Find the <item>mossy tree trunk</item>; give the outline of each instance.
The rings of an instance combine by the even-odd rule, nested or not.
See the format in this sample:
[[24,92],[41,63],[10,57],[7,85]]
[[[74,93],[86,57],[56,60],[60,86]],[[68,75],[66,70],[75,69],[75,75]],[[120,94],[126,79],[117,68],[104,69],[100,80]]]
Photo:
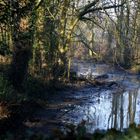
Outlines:
[[28,2],[28,1],[24,3],[17,1],[12,1],[11,4],[12,27],[13,25],[12,29],[13,50],[13,56],[11,66],[9,73],[9,78],[14,87],[18,89],[19,88],[21,87],[24,80],[27,74],[28,69],[28,65],[30,58],[32,50],[33,40],[33,35],[34,31],[33,30],[34,28],[33,23],[33,19],[31,18],[35,18],[33,16],[35,8],[34,9],[35,5],[33,1]]

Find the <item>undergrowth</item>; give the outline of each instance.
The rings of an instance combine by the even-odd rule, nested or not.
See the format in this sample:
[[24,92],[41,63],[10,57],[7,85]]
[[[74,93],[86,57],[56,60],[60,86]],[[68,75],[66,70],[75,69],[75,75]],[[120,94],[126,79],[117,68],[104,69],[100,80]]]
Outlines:
[[15,89],[14,91],[14,87],[10,84],[10,82],[5,78],[6,77],[1,74],[0,75],[0,101],[8,101],[8,102],[12,101],[16,101],[17,99],[17,95],[16,97],[17,94]]
[[39,132],[33,132],[33,131],[29,129],[24,132],[26,133],[19,133],[19,136],[17,132],[16,135],[16,137],[14,134],[7,132],[6,135],[2,135],[1,134],[0,139],[2,138],[2,140],[16,140],[14,139],[21,140],[140,140],[140,128],[135,126],[136,127],[131,127],[131,126],[127,129],[122,132],[114,129],[107,130],[106,132],[104,131],[96,131],[92,134],[88,134],[86,131],[85,127],[80,125],[80,126],[78,125],[77,127],[73,125],[69,125],[71,126],[67,126],[67,133],[65,133],[58,129],[55,129],[53,133],[54,134],[49,137],[48,138],[48,134],[46,134]]

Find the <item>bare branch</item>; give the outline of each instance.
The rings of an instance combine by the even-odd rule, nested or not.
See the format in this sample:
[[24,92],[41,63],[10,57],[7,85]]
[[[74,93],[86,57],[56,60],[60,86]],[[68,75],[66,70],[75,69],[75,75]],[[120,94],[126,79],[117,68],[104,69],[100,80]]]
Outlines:
[[[80,20],[82,20],[85,15],[89,13],[92,13],[96,11],[105,10],[107,9],[117,8],[117,7],[120,7],[124,5],[124,3],[123,4],[119,4],[119,5],[110,5],[110,6],[105,6],[105,7],[97,7],[97,8],[92,8],[90,7],[89,9],[86,8],[86,9],[84,9],[82,12],[80,12],[79,17]],[[90,8],[91,8],[91,9]]]

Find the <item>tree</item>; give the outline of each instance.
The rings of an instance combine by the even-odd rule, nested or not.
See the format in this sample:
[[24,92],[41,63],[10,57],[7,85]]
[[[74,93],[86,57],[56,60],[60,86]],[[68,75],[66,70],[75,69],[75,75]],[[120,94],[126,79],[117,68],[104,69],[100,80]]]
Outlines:
[[6,0],[0,3],[2,7],[1,12],[2,13],[1,18],[1,22],[3,22],[8,25],[9,23],[10,25],[11,35],[13,47],[13,56],[9,78],[15,87],[19,87],[21,86],[26,74],[27,74],[28,64],[31,54],[32,47],[33,41],[32,43],[33,39],[32,37],[34,33],[33,26],[32,14],[38,7],[41,3],[43,1],[38,2],[34,2],[34,0],[28,1],[21,1],[23,0],[17,1],[19,0],[11,1],[6,1]]

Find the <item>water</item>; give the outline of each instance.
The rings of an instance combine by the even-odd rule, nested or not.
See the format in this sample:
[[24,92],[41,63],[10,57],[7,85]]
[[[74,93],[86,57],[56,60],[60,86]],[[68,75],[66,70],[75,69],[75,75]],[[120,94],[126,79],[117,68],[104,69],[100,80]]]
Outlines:
[[[42,124],[43,125],[39,125],[39,129],[43,130],[48,132],[48,129],[56,127],[64,126],[68,124],[72,124],[77,125],[84,120],[86,125],[87,131],[89,132],[93,132],[97,129],[104,130],[111,128],[115,128],[119,130],[123,130],[123,129],[128,127],[132,123],[140,124],[140,85],[139,76],[130,74],[123,72],[104,64],[100,64],[96,65],[89,63],[73,63],[73,70],[77,70],[77,76],[84,76],[87,78],[89,74],[93,78],[99,75],[106,74],[109,76],[106,78],[106,82],[114,81],[119,84],[110,87],[106,86],[99,86],[87,85],[78,89],[70,89],[59,93],[59,92],[55,95],[50,96],[48,100],[49,102],[45,110],[39,112],[35,117],[39,119]],[[27,125],[28,127],[28,122]]]

